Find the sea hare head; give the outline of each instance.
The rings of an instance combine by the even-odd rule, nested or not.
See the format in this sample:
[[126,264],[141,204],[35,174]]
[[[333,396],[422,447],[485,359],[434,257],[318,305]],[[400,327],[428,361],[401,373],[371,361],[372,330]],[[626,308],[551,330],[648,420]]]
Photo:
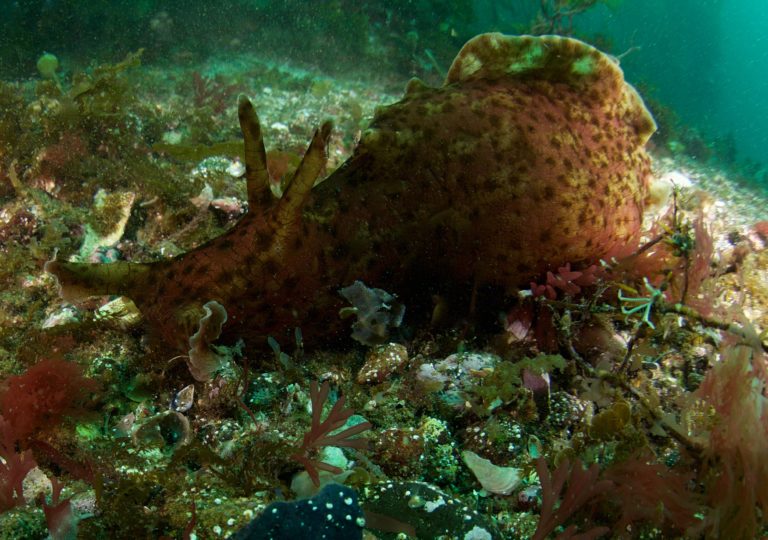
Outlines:
[[449,267],[451,277],[512,287],[526,284],[529,279],[567,263],[590,265],[602,258],[627,255],[636,249],[650,174],[650,161],[643,147],[656,127],[637,92],[625,80],[616,60],[580,41],[557,36],[509,36],[485,33],[469,41],[455,58],[443,87],[433,88],[412,80],[402,101],[380,110],[361,142],[360,156],[376,156],[367,163],[369,177],[389,178],[388,185],[407,182],[408,199],[420,202],[429,243],[422,248],[435,266]]

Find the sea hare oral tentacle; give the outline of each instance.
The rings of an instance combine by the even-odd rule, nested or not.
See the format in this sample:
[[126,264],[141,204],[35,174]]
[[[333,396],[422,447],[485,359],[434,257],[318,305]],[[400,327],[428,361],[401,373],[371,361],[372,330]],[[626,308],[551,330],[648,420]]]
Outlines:
[[122,294],[132,298],[154,331],[182,350],[204,312],[203,304],[215,301],[230,315],[224,333],[262,346],[268,334],[284,340],[298,326],[307,339],[330,338],[348,323],[337,318],[343,303],[338,290],[356,281],[397,294],[404,303],[431,290],[488,285],[508,292],[568,263],[587,267],[603,258],[631,253],[637,244],[650,174],[650,160],[643,147],[656,127],[637,92],[626,82],[616,61],[581,41],[557,36],[510,36],[485,33],[470,40],[459,53],[443,86],[433,88],[413,79],[401,101],[378,110],[351,158],[326,179],[313,187],[325,164],[330,122],[317,129],[299,168],[279,199],[271,193],[259,120],[248,98],[240,97],[239,116],[244,138],[249,211],[231,230],[184,255],[152,264],[120,263],[97,265],[52,260],[45,268],[59,279],[62,296],[70,300],[90,294]]
[[266,152],[263,140],[260,123],[257,114],[250,101],[245,95],[241,95],[239,99],[238,108],[239,123],[244,137],[244,150],[246,173],[246,183],[249,207],[253,209],[259,207],[259,198],[262,193],[270,194],[269,181],[269,175],[266,158]]
[[295,173],[287,185],[277,207],[276,222],[283,227],[297,220],[315,182],[325,167],[327,160],[327,153],[326,149],[332,128],[332,122],[326,121],[314,134],[308,149]]

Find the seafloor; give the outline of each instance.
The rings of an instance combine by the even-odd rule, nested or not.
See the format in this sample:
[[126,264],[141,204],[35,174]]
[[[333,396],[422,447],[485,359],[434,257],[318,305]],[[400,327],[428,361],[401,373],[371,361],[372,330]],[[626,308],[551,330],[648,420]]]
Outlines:
[[[277,182],[295,167],[316,125],[333,118],[329,171],[348,157],[377,105],[395,102],[405,81],[340,79],[246,56],[173,69],[146,67],[130,55],[123,64],[97,67],[79,78],[63,71],[54,78],[0,85],[0,372],[6,381],[0,399],[3,422],[0,534],[2,538],[45,538],[54,516],[66,524],[53,538],[71,538],[74,515],[79,538],[224,538],[248,524],[272,502],[310,496],[315,489],[300,460],[302,437],[311,428],[310,381],[330,382],[330,402],[344,394],[347,406],[372,425],[360,435],[369,446],[327,450],[319,460],[339,468],[319,475],[355,488],[366,515],[366,537],[525,538],[590,531],[590,536],[641,538],[714,537],[727,525],[737,539],[761,530],[768,505],[768,475],[763,452],[768,450],[768,414],[765,410],[765,332],[768,327],[768,211],[765,194],[727,167],[689,157],[668,135],[651,143],[659,196],[647,219],[646,240],[662,251],[663,271],[642,260],[657,272],[646,290],[640,270],[623,268],[589,287],[520,301],[524,311],[491,313],[436,301],[430,323],[410,326],[408,309],[396,344],[364,345],[349,338],[344,346],[326,350],[300,339],[233,353],[235,359],[208,382],[195,382],[182,357],[158,357],[132,308],[111,297],[72,306],[59,298],[55,280],[42,269],[48,259],[78,254],[93,261],[154,260],[188,251],[229,228],[246,211],[236,107],[239,92],[251,96],[263,124],[272,176]],[[688,296],[683,304],[658,288],[684,275]],[[579,463],[597,464],[584,474]],[[23,436],[8,436],[9,424]],[[24,463],[38,466],[27,475]]]

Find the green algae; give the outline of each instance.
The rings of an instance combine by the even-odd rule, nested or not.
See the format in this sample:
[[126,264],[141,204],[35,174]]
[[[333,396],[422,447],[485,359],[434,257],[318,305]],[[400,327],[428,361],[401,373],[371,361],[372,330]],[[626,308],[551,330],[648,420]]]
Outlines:
[[243,160],[243,148],[242,141],[238,140],[232,140],[230,141],[220,142],[207,145],[203,144],[179,143],[175,144],[161,143],[155,143],[152,147],[155,152],[163,153],[180,160],[198,162],[210,157],[221,156],[226,156],[237,157]]

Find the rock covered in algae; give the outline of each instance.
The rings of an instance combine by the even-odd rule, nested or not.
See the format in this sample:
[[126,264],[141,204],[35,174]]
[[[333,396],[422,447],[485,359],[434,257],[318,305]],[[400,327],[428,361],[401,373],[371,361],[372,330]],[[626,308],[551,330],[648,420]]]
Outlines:
[[388,531],[380,534],[380,538],[402,538],[393,531],[407,534],[417,538],[475,538],[489,540],[501,537],[491,519],[479,513],[432,485],[424,482],[404,481],[390,481],[369,485],[361,492],[361,503],[366,512],[368,527],[377,530]]
[[433,88],[412,80],[402,100],[379,110],[351,158],[322,183],[312,188],[322,169],[331,125],[319,128],[299,168],[279,200],[271,195],[260,125],[250,102],[242,97],[239,111],[245,142],[249,211],[231,231],[182,256],[152,264],[120,263],[101,265],[51,261],[46,268],[58,278],[64,298],[71,299],[92,294],[121,294],[131,297],[154,329],[182,349],[208,301],[219,302],[231,317],[224,332],[263,343],[265,336],[287,337],[294,327],[301,327],[305,337],[335,334],[341,327],[337,314],[344,303],[336,291],[358,279],[398,294],[407,303],[408,295],[436,285],[496,285],[510,292],[544,271],[570,263],[578,265],[632,252],[637,242],[651,168],[644,146],[656,126],[635,90],[626,83],[616,61],[583,42],[556,36],[509,36],[485,33],[469,41],[457,56],[442,87]]
[[337,484],[326,485],[316,496],[308,499],[289,502],[276,502],[268,506],[261,515],[246,527],[235,533],[231,538],[238,540],[246,540],[304,538],[330,538],[350,540],[361,539],[365,521],[362,510],[358,504],[357,493],[351,488]]

